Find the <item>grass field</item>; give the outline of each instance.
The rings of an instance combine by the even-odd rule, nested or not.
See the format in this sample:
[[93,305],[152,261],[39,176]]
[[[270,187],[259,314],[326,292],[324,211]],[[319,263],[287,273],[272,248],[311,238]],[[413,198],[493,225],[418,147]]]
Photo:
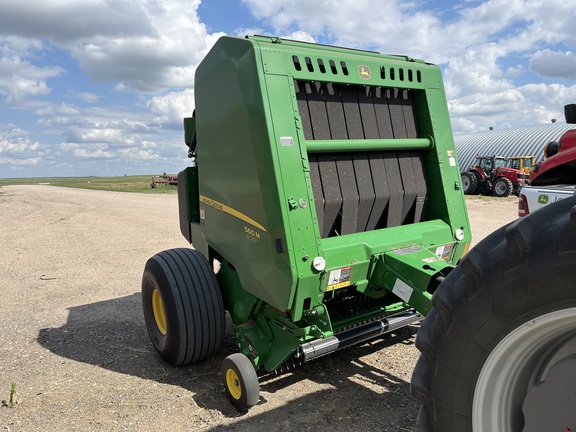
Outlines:
[[0,178],[0,187],[8,185],[28,185],[47,184],[55,186],[100,190],[127,192],[134,192],[160,194],[177,192],[177,187],[157,184],[155,188],[150,188],[151,180],[151,176],[146,175],[140,176],[126,176],[104,177],[79,177],[75,178],[71,177],[39,178],[20,178],[4,179]]

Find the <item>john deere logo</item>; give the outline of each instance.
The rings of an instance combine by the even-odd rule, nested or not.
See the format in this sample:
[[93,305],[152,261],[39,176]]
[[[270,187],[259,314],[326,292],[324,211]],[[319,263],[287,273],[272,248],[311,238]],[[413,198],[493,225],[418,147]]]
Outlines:
[[546,195],[539,195],[538,198],[538,203],[543,205],[548,203],[549,199],[550,198]]
[[369,67],[365,65],[361,65],[359,66],[358,67],[358,73],[360,77],[360,78],[365,79],[367,80],[371,78],[371,72]]

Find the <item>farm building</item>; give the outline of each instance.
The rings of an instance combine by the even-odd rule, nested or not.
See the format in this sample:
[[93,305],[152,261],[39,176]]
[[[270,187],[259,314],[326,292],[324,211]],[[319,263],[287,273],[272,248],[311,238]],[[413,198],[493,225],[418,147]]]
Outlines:
[[546,144],[552,141],[558,141],[562,134],[567,130],[576,128],[576,125],[557,122],[534,126],[502,130],[492,130],[484,132],[455,136],[455,145],[458,162],[461,171],[467,170],[474,162],[476,154],[487,155],[495,155],[507,157],[534,155],[537,162],[543,159],[543,149]]

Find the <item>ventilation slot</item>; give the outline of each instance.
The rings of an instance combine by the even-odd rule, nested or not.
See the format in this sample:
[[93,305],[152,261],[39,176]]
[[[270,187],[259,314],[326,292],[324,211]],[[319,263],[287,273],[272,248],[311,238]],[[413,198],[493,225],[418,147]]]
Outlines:
[[295,54],[292,58],[294,66],[297,71],[301,71],[302,69],[302,67],[300,63],[299,59]]

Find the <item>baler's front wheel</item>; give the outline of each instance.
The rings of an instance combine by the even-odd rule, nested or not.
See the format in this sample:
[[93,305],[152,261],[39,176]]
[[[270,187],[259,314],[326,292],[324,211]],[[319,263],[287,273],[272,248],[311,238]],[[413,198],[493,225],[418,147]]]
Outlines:
[[142,280],[142,300],[145,321],[150,338],[156,351],[166,360],[175,365],[186,365],[204,360],[215,354],[223,343],[225,330],[225,314],[222,296],[216,277],[206,258],[198,251],[185,248],[162,251],[150,258],[146,264]]
[[576,197],[547,206],[496,231],[477,245],[448,276],[435,292],[432,301],[434,308],[425,319],[417,336],[416,345],[422,354],[416,366],[412,380],[412,394],[423,403],[417,426],[419,432],[479,432],[576,430],[573,397],[576,384],[576,241]]
[[257,403],[259,399],[260,392],[258,378],[255,370],[249,359],[244,355],[240,353],[236,353],[227,357],[222,364],[222,375],[227,397],[230,401],[239,411],[244,412]]

